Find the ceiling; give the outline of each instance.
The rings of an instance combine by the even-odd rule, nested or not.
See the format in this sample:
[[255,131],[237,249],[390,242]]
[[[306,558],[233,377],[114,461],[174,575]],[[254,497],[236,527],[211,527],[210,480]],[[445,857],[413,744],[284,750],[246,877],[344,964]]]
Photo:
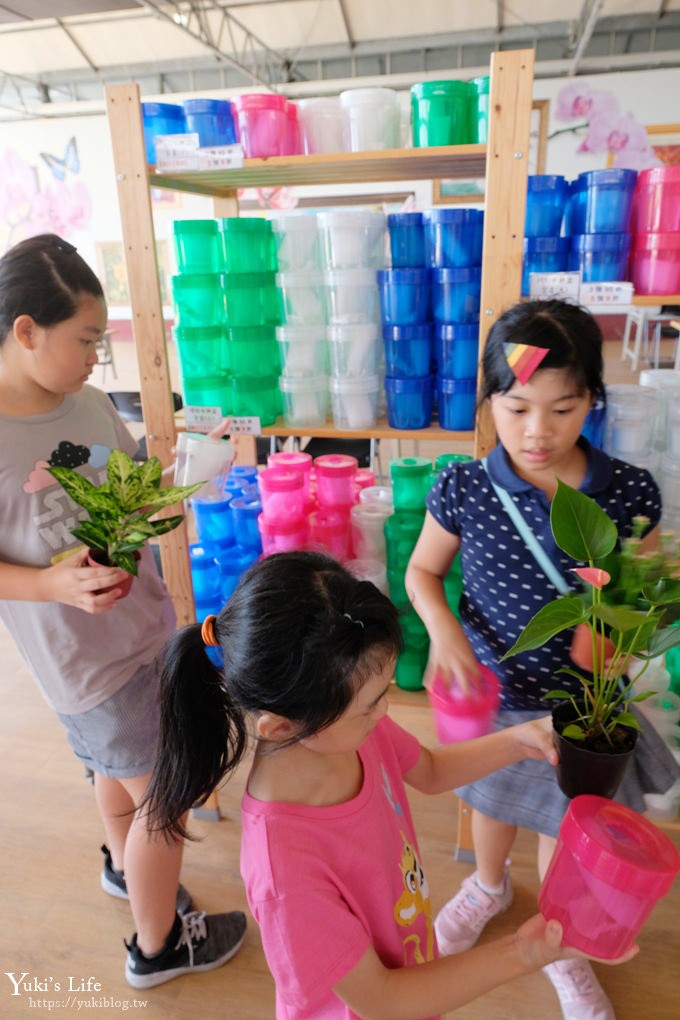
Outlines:
[[416,0],[191,0],[179,3],[159,0],[0,0],[0,121],[64,114],[91,111],[92,104],[102,104],[104,84],[136,80],[143,96],[197,92],[206,95],[225,89],[271,88],[292,95],[338,91],[349,80],[389,76],[395,85],[436,77],[470,77],[486,70],[492,50],[527,47],[536,49],[536,78],[680,66],[680,0]]

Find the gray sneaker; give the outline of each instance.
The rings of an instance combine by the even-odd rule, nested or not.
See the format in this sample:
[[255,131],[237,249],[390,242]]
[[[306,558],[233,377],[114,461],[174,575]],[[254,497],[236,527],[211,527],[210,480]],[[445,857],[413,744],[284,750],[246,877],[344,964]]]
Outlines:
[[128,953],[125,971],[126,979],[131,986],[138,989],[149,989],[187,973],[208,971],[220,967],[236,954],[244,941],[246,929],[246,917],[242,912],[237,911],[206,916],[205,912],[194,911],[184,915],[178,914],[163,950],[157,955],[150,957],[145,956],[137,945],[137,934],[133,935],[130,943],[125,943]]
[[[121,899],[129,899],[123,871],[118,870],[113,868],[110,851],[106,845],[102,845],[101,850],[104,855],[104,862],[101,874],[101,887],[108,894]],[[190,911],[193,905],[191,895],[183,885],[179,884],[176,901],[176,909],[181,915]]]

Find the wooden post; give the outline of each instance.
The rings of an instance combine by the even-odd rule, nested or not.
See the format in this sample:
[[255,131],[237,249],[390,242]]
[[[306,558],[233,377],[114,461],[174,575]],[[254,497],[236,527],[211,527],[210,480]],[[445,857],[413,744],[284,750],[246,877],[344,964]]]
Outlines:
[[[510,50],[492,54],[489,102],[489,136],[487,145],[482,284],[480,308],[480,361],[489,328],[502,313],[519,300],[521,292],[522,263],[534,65],[534,50]],[[483,408],[478,416],[474,448],[475,457],[484,456],[495,444],[495,434],[487,407]]]
[[[106,99],[124,240],[125,256],[132,313],[132,326],[139,368],[141,400],[149,454],[158,456],[164,466],[172,464],[176,433],[154,235],[149,182],[144,144],[138,86],[134,84],[106,86]],[[159,539],[164,578],[174,602],[179,625],[196,620],[188,553],[188,536],[185,522],[178,528]],[[181,508],[174,507],[167,510],[167,514],[180,512]]]

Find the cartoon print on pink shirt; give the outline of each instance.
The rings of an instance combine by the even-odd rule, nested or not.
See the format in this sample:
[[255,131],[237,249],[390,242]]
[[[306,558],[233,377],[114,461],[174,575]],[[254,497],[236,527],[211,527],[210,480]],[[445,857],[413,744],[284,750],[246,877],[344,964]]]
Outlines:
[[404,884],[404,891],[395,905],[394,916],[398,924],[404,927],[410,927],[420,918],[424,916],[427,928],[427,944],[423,948],[420,935],[414,932],[404,938],[404,965],[423,963],[434,959],[434,936],[429,895],[429,887],[415,850],[402,831],[401,836],[403,842],[400,866]]

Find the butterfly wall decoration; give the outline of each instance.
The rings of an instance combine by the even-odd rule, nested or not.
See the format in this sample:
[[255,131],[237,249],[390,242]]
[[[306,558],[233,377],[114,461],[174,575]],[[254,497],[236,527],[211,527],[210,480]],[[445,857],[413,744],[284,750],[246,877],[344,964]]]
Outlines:
[[64,181],[68,172],[75,174],[79,173],[80,169],[80,163],[76,139],[73,135],[69,140],[66,147],[63,158],[57,156],[46,152],[40,152],[40,155],[56,179],[60,181]]

